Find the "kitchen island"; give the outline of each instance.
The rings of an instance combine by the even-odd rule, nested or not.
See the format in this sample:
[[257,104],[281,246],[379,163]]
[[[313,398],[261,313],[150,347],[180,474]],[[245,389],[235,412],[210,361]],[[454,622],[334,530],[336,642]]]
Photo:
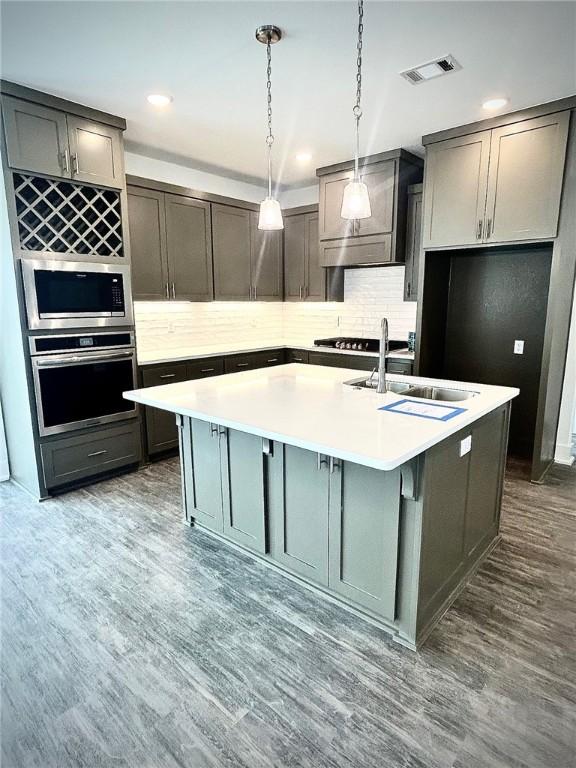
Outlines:
[[511,400],[519,393],[517,389],[388,375],[388,382],[397,392],[378,393],[361,385],[364,378],[356,370],[292,364],[125,392],[126,399],[175,413],[179,428],[185,519],[294,577],[389,631],[397,641],[415,649],[425,638],[497,542]]

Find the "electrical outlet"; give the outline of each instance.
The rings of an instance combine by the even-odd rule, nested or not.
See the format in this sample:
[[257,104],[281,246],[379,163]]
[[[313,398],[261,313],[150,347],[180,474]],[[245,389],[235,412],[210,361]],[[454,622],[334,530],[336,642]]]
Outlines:
[[471,435],[467,436],[467,437],[460,441],[460,458],[470,452],[471,448],[472,440]]
[[524,352],[524,340],[515,340],[514,345],[514,354],[517,354],[522,355]]

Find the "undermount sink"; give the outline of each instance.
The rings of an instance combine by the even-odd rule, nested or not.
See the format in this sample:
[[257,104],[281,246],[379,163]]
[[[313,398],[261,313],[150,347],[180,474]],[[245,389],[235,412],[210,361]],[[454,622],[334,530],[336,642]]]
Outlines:
[[[386,390],[395,394],[401,394],[409,397],[441,401],[458,402],[466,400],[476,396],[479,392],[442,387],[412,385],[405,382],[388,381],[386,384]],[[378,381],[377,376],[372,377],[355,379],[343,382],[346,385],[358,389],[376,389]]]

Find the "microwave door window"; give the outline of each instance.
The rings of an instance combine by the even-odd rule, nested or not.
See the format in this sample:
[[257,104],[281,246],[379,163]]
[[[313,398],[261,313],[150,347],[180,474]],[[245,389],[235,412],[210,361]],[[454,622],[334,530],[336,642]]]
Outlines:
[[122,283],[122,275],[110,273],[81,272],[57,270],[36,270],[35,275],[36,292],[39,315],[95,314],[110,313],[117,310],[118,293],[121,289]]
[[39,375],[44,427],[48,428],[69,423],[94,419],[105,416],[134,410],[133,404],[122,397],[122,392],[133,388],[133,369],[131,359],[111,362],[95,362],[88,364],[39,369]]

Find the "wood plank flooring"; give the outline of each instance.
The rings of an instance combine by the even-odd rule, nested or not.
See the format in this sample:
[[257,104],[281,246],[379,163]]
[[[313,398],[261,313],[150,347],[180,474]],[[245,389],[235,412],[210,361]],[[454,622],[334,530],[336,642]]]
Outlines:
[[576,749],[576,471],[556,468],[544,486],[529,485],[520,466],[513,466],[506,479],[502,542],[417,655],[397,645],[377,629],[200,532],[181,524],[178,460],[171,460],[37,505],[10,483],[0,484],[2,513],[1,730],[2,768],[271,768],[574,768]]

